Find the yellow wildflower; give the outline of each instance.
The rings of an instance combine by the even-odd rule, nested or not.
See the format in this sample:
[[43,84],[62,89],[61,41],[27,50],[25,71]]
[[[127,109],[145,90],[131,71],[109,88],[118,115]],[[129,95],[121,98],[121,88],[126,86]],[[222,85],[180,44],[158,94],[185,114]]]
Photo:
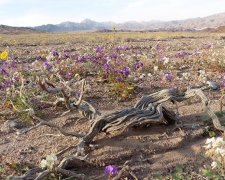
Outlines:
[[8,56],[8,52],[6,50],[4,51],[0,54],[0,59],[1,59],[5,60]]

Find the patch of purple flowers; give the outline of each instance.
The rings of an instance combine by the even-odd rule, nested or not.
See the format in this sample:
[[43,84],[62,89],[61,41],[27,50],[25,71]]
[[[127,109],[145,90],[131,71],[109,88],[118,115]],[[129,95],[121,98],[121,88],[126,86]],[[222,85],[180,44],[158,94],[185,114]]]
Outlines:
[[17,64],[16,60],[14,59],[8,64],[8,68],[16,68]]
[[36,60],[41,60],[42,59],[40,55],[37,55],[35,56]]
[[72,73],[68,72],[65,77],[68,79],[70,79],[72,77]]
[[183,58],[187,56],[191,55],[191,53],[184,51],[180,51],[176,53],[175,56],[177,58]]
[[121,71],[122,74],[126,77],[128,77],[129,73],[130,75],[130,71],[129,67],[123,67]]
[[8,76],[9,75],[7,71],[3,68],[0,68],[0,73],[3,75],[7,75]]
[[110,65],[107,63],[106,62],[103,66],[104,71],[108,73],[110,69]]
[[103,52],[104,48],[103,46],[98,46],[95,51],[97,52],[95,53],[99,53]]
[[84,56],[80,56],[76,58],[78,59],[75,61],[80,62],[85,62],[86,61],[86,57]]
[[173,77],[171,73],[167,72],[167,74],[166,72],[164,76],[166,80],[171,81]]
[[108,57],[113,58],[117,58],[117,54],[113,52],[111,53],[110,54],[109,52]]
[[127,45],[123,45],[125,46],[120,46],[116,47],[116,51],[118,51],[125,50],[125,51],[129,49],[129,46]]
[[116,47],[116,51],[124,50],[123,49],[123,47],[119,46],[120,47]]
[[43,63],[44,67],[49,71],[52,69],[52,65],[51,65],[46,61],[44,62]]
[[13,84],[14,83],[13,80],[9,79],[7,80],[0,85],[0,90],[3,90],[7,88]]
[[144,66],[143,62],[139,61],[135,63],[134,66],[134,70],[137,70],[143,67]]
[[114,79],[118,82],[121,82],[122,81],[121,77],[117,77]]
[[65,58],[69,58],[70,56],[70,51],[69,50],[65,50],[64,52],[64,56]]
[[109,165],[105,167],[104,173],[107,175],[112,176],[116,176],[118,174],[118,170],[116,166],[114,165]]
[[225,82],[223,83],[221,83],[221,88],[225,88]]
[[54,56],[59,56],[58,52],[56,50],[52,50],[53,57]]
[[125,50],[129,50],[129,46],[128,45],[124,45],[123,49]]

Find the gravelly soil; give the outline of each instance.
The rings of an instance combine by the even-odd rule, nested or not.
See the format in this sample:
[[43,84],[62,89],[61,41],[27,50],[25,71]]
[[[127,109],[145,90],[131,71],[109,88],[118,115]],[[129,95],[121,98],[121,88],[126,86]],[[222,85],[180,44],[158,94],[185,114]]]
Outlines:
[[[104,174],[104,166],[111,164],[116,164],[120,169],[127,160],[135,175],[140,179],[154,179],[156,174],[162,174],[163,177],[172,173],[176,164],[183,164],[193,170],[192,179],[205,179],[197,176],[198,170],[196,167],[200,167],[204,165],[206,160],[202,158],[203,151],[202,147],[207,137],[203,135],[202,130],[207,126],[205,122],[209,119],[203,112],[202,105],[198,99],[194,98],[191,101],[179,103],[179,110],[180,118],[184,126],[180,130],[174,126],[154,125],[147,127],[136,128],[128,129],[123,132],[117,132],[110,134],[101,133],[93,141],[97,148],[88,155],[89,160],[93,163],[93,168],[87,168],[86,167],[75,169],[80,173],[86,174],[90,179],[103,180],[108,179]],[[45,126],[40,127],[25,134],[18,136],[14,130],[8,132],[4,127],[4,121],[0,123],[0,164],[4,166],[8,175],[24,171],[11,164],[24,164],[30,167],[39,166],[41,159],[52,153],[55,153],[68,146],[78,143],[78,139],[71,137],[67,137],[60,135],[58,131]],[[156,85],[160,83],[157,79],[149,79],[147,76],[143,81],[139,82],[136,94],[129,100],[122,102],[118,102],[114,97],[110,96],[109,90],[110,86],[95,83],[91,78],[87,79],[87,89],[89,89],[85,95],[85,99],[92,104],[103,114],[107,114],[113,111],[132,106],[142,95],[152,93],[156,91]],[[45,110],[45,118],[56,123],[70,131],[74,131],[87,132],[89,127],[88,120],[82,120],[77,123],[75,118],[69,121],[66,120],[70,115],[63,117],[57,117],[56,113],[62,113],[64,109],[54,109],[49,108]],[[219,94],[215,93],[207,94],[212,100],[210,105],[214,111],[219,111],[219,106],[218,100]],[[207,72],[213,78],[217,78],[217,71]],[[168,103],[167,105],[172,108],[176,108],[174,104]],[[0,179],[6,177],[0,174]],[[185,42],[187,38],[182,41]],[[193,78],[193,81],[197,80]]]

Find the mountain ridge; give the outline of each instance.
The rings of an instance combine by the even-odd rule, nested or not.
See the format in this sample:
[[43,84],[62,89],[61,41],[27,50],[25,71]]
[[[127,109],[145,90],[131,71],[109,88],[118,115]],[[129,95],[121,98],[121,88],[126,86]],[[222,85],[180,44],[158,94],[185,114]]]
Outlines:
[[151,31],[158,30],[163,30],[186,31],[192,31],[205,29],[210,28],[214,28],[225,25],[225,12],[223,13],[219,13],[212,15],[204,17],[200,17],[182,20],[164,21],[155,20],[147,21],[143,21],[139,22],[135,21],[128,21],[121,23],[117,23],[109,21],[103,22],[99,22],[89,19],[84,19],[83,21],[79,22],[66,21],[59,24],[50,24],[33,27],[34,29],[38,30],[42,30],[50,32],[60,32],[83,31],[95,31],[108,30],[112,30],[112,27],[116,27],[119,30],[153,30]]
[[203,17],[199,17],[181,20],[163,21],[158,20],[144,21],[128,21],[121,23],[116,23],[111,21],[99,22],[92,20],[87,18],[80,22],[65,21],[58,24],[47,24],[39,26],[31,27],[15,27],[3,25],[0,25],[0,34],[17,34],[24,33],[47,32],[65,32],[88,31],[112,31],[114,26],[119,31],[214,31],[216,28],[225,26],[225,12],[219,13]]
[[0,34],[20,34],[33,33],[42,32],[44,31],[33,29],[35,28],[23,27],[15,27],[4,25],[0,25]]

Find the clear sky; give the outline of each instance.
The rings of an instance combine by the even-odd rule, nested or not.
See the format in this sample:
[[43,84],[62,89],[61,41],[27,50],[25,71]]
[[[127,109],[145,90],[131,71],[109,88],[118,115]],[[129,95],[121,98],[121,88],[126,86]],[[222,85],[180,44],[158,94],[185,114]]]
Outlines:
[[55,24],[66,21],[79,22],[87,18],[98,21],[112,21],[116,22],[133,21],[167,20],[176,20],[189,18],[206,16],[217,13],[225,12],[225,0],[0,0],[0,24],[16,26],[33,26],[51,23]]

